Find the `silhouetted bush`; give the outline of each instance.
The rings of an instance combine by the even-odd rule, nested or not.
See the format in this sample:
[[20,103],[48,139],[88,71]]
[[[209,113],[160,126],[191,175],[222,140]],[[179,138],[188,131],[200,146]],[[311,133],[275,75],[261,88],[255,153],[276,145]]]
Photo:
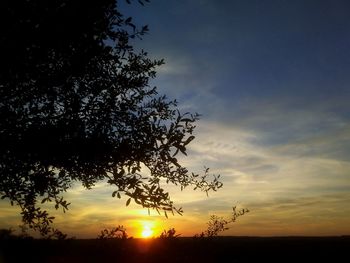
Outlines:
[[176,234],[176,232],[175,228],[171,228],[167,230],[165,230],[160,234],[159,238],[164,239],[173,239],[178,237],[182,234]]
[[121,225],[118,226],[114,228],[108,229],[106,229],[102,230],[100,235],[98,235],[98,239],[113,239],[111,238],[118,239],[124,239],[124,240],[128,238],[128,235],[125,228]]

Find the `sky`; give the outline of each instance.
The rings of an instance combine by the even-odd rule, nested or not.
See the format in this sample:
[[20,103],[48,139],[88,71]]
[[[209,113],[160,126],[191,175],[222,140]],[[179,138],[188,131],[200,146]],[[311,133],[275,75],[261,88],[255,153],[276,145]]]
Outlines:
[[[150,216],[146,210],[132,203],[126,208],[124,198],[120,201],[111,197],[112,188],[102,183],[89,191],[77,185],[67,193],[66,198],[71,204],[67,213],[56,212],[56,226],[71,235],[84,238],[96,237],[101,229],[123,224],[131,235],[138,237],[145,225],[153,229],[155,235],[166,229],[173,227],[183,236],[191,236],[204,230],[210,215],[229,217],[233,206],[250,209],[249,213],[239,218],[223,235],[257,236],[322,235],[350,235],[350,117],[350,2],[339,0],[264,0],[152,0],[144,6],[136,4],[120,6],[123,14],[132,16],[137,25],[149,25],[150,31],[142,40],[134,43],[137,48],[146,50],[152,58],[164,58],[166,64],[157,69],[157,77],[151,82],[158,87],[159,93],[178,100],[181,111],[197,112],[202,115],[195,132],[196,138],[188,147],[188,156],[181,158],[181,163],[191,171],[200,172],[207,166],[212,174],[220,174],[224,185],[222,189],[207,196],[203,192],[169,186],[168,189],[176,206],[184,208],[184,216],[170,215],[168,219],[152,211]],[[0,225],[5,228],[20,221],[20,216],[7,203],[1,202]]]

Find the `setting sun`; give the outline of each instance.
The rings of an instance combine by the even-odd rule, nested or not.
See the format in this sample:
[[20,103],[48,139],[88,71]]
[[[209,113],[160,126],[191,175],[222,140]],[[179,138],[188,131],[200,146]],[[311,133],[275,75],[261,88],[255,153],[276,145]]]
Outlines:
[[153,224],[149,222],[143,222],[142,227],[141,237],[143,238],[147,238],[151,237],[154,233],[153,228]]
[[152,236],[153,232],[153,230],[148,226],[144,226],[144,229],[143,229],[141,234],[143,238],[147,238]]

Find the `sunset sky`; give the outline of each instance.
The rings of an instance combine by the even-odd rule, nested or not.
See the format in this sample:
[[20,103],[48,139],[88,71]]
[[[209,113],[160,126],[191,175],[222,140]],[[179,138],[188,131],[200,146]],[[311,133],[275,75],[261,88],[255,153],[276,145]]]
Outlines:
[[[158,233],[173,226],[183,236],[191,236],[204,230],[210,215],[229,216],[233,206],[248,208],[250,212],[237,220],[224,235],[266,236],[279,235],[350,235],[350,12],[350,1],[346,0],[240,0],[151,0],[150,4],[143,6],[137,4],[127,5],[123,3],[121,11],[127,16],[132,16],[136,25],[149,25],[150,31],[142,41],[137,40],[134,44],[148,52],[151,58],[164,58],[166,64],[158,69],[157,78],[151,82],[158,87],[159,93],[178,100],[181,111],[197,112],[202,115],[195,132],[196,138],[189,146],[187,157],[181,158],[181,162],[191,171],[199,173],[207,166],[212,174],[221,174],[224,185],[220,191],[208,195],[188,188],[181,192],[179,188],[172,186],[168,187],[175,205],[184,209],[184,216],[171,216],[167,219],[153,211],[149,217],[147,210],[132,203],[125,208],[126,198],[120,200],[111,197],[113,188],[101,183],[89,191],[77,185],[66,194],[67,200],[72,203],[67,213],[53,212],[56,217],[56,226],[70,235],[83,238],[96,237],[101,229],[123,224],[131,236],[140,237],[144,225]],[[0,204],[0,228],[20,225],[19,212],[3,200]]]

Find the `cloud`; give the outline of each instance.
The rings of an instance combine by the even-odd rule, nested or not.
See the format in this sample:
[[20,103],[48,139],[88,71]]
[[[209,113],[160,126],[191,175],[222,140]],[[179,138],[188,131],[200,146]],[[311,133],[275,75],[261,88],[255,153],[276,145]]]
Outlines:
[[[95,237],[101,229],[121,224],[128,226],[131,236],[138,231],[138,220],[156,220],[162,228],[174,227],[184,235],[191,235],[204,230],[210,214],[229,215],[231,207],[235,205],[249,208],[251,212],[241,218],[227,234],[253,235],[312,234],[330,234],[347,233],[350,211],[346,208],[349,200],[350,184],[350,165],[348,158],[349,126],[340,118],[333,118],[325,123],[321,130],[316,130],[315,134],[309,131],[310,123],[301,117],[304,116],[315,124],[325,115],[326,110],[317,112],[306,108],[296,109],[296,113],[289,113],[282,103],[270,104],[269,108],[264,109],[263,104],[255,103],[247,106],[251,111],[231,122],[224,118],[199,120],[196,138],[188,147],[188,157],[178,158],[191,171],[201,173],[205,166],[210,167],[210,173],[220,174],[225,186],[217,192],[210,193],[208,197],[203,192],[194,191],[190,188],[180,191],[179,187],[167,186],[176,207],[183,207],[185,212],[184,216],[171,216],[168,220],[152,211],[149,218],[147,210],[132,204],[127,209],[125,203],[126,199],[119,200],[111,197],[113,189],[104,183],[97,184],[94,190],[86,190],[78,185],[67,193],[67,200],[72,203],[70,210],[65,214],[52,210],[56,218],[57,227],[79,237]],[[268,112],[272,119],[266,119],[278,127],[278,123],[286,125],[283,132],[286,139],[273,142],[266,139],[274,137],[274,129],[269,133],[262,120]],[[14,215],[18,215],[16,221],[21,221],[17,210],[13,208],[4,209],[5,204],[2,208],[1,226],[6,226],[15,221]],[[294,132],[297,128],[299,135],[289,134]],[[293,130],[287,129],[294,126],[298,127]]]
[[261,202],[249,203],[252,213],[247,216],[239,227],[239,229],[232,229],[231,234],[239,232],[245,232],[248,228],[255,233],[257,231],[263,234],[265,232],[274,233],[274,235],[340,235],[349,232],[349,216],[350,211],[347,205],[350,197],[348,193],[338,194],[290,198],[277,198],[270,202]]
[[[307,225],[312,223],[308,218],[322,218],[317,227],[310,228],[309,232],[304,229],[306,233],[339,233],[350,229],[332,227],[326,231],[322,229],[330,223],[338,221],[343,224],[350,211],[342,208],[347,203],[349,196],[344,193],[350,192],[350,164],[347,159],[348,154],[349,128],[343,121],[336,118],[324,123],[324,127],[313,135],[307,128],[311,125],[301,117],[313,116],[310,120],[318,119],[312,123],[315,124],[326,112],[307,111],[309,109],[298,109],[298,114],[286,114],[286,108],[275,106],[266,110],[274,115],[271,120],[277,124],[281,120],[290,127],[298,123],[299,136],[295,137],[286,130],[286,140],[273,143],[266,143],[266,136],[274,137],[273,130],[268,136],[264,131],[265,127],[261,127],[259,115],[267,113],[263,108],[251,109],[257,115],[250,119],[245,116],[244,125],[240,122],[227,122],[221,119],[202,122],[199,126],[196,140],[189,147],[189,160],[184,159],[185,164],[193,169],[198,169],[201,163],[211,167],[212,173],[221,173],[225,187],[209,200],[205,199],[194,201],[192,205],[188,204],[189,210],[198,211],[207,215],[213,206],[220,214],[226,209],[238,202],[252,209],[253,219],[257,220],[273,233],[277,234],[290,233],[298,234],[302,233],[302,221]],[[300,223],[293,225],[289,218],[301,214]],[[250,220],[240,233],[244,233],[251,226],[257,223]],[[332,207],[333,214],[322,212],[325,206]],[[254,233],[268,233],[254,228]]]

